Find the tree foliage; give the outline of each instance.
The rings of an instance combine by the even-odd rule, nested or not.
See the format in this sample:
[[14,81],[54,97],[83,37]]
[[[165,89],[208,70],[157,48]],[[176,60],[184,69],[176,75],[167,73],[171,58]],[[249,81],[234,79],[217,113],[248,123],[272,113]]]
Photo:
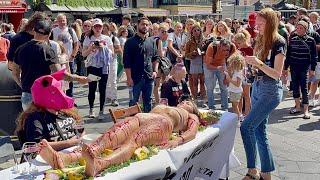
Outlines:
[[[58,6],[66,5],[72,7],[86,6],[89,7],[113,7],[113,0],[56,0]],[[45,0],[45,4],[50,5],[48,4],[52,4],[52,0]],[[36,3],[39,3],[40,1],[41,0],[36,0]]]

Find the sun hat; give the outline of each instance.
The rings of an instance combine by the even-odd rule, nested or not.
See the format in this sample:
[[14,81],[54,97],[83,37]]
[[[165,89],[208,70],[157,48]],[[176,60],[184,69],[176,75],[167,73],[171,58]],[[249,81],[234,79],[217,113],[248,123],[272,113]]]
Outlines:
[[66,95],[63,91],[62,88],[62,84],[60,80],[63,80],[64,76],[65,69],[56,72],[50,75],[46,75],[39,78],[35,80],[35,81],[31,88],[31,91],[33,102],[36,105],[43,108],[56,110],[69,109],[73,107],[74,107],[74,100]]

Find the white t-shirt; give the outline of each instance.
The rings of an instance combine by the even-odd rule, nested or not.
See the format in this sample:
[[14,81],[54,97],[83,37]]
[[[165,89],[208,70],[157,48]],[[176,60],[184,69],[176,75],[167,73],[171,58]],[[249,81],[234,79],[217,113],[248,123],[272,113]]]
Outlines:
[[91,43],[95,41],[99,41],[104,44],[107,45],[109,48],[114,46],[113,45],[111,38],[105,35],[102,34],[98,37],[96,37],[92,35],[89,39],[89,35],[88,37],[87,35],[83,43],[83,47],[86,47],[87,48],[90,44]]
[[240,86],[238,87],[231,83],[229,83],[229,85],[228,89],[230,92],[237,93],[242,93],[243,91],[242,85],[243,75],[241,71],[236,71],[233,73],[232,80],[235,81],[238,79],[236,78],[240,78]]
[[124,46],[125,42],[126,42],[127,38],[123,37],[119,37],[119,41],[121,46]]
[[63,28],[65,29],[61,29],[58,27],[52,29],[53,36],[53,40],[56,41],[60,40],[61,41],[63,42],[65,49],[66,47],[67,53],[70,57],[71,56],[73,49],[73,43],[75,42],[79,42],[79,40],[75,32],[72,28],[70,28],[71,30],[72,36],[69,32],[68,27]]

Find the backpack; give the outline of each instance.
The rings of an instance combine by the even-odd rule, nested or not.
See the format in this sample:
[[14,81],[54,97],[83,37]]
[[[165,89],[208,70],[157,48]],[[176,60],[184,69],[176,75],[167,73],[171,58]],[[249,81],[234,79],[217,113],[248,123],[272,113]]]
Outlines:
[[[169,74],[171,70],[172,66],[171,60],[166,57],[160,57],[160,56],[156,54],[156,56],[155,54],[153,58],[152,56],[152,61],[158,61],[159,63],[159,68],[161,71],[165,76],[169,75]],[[156,37],[154,43],[154,45],[153,46],[155,51],[157,51],[158,45],[159,39],[160,41],[159,37]]]

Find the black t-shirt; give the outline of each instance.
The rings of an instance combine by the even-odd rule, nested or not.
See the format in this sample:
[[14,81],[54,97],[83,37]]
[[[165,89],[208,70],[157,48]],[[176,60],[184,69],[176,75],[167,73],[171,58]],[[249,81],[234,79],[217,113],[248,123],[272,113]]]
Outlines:
[[33,35],[30,34],[26,32],[20,32],[18,33],[10,39],[10,46],[8,52],[7,57],[9,61],[13,61],[16,53],[16,51],[19,47],[27,42],[31,41],[33,39]]
[[14,62],[20,66],[21,70],[21,75],[22,91],[25,92],[31,92],[31,87],[36,79],[42,76],[51,74],[51,71],[49,66],[53,64],[58,62],[57,56],[52,48],[46,43],[40,42],[33,40],[32,40],[19,47],[16,53],[16,55],[14,59]]
[[[25,138],[26,142],[39,142],[42,140],[40,139],[45,139],[50,142],[59,141],[61,141],[65,139],[69,139],[76,135],[74,130],[72,126],[73,125],[75,121],[73,118],[64,116],[62,115],[55,115],[49,112],[45,111],[46,112],[35,112],[30,114],[25,121],[24,131],[25,135]],[[59,133],[57,126],[58,127],[59,127],[61,133],[64,138],[63,139]]]
[[[267,58],[264,62],[266,65],[272,68],[274,68],[275,56],[281,53],[281,54],[286,55],[287,48],[287,44],[285,39],[281,36],[279,36],[275,42],[274,42],[272,47]],[[264,75],[266,74],[262,71],[258,71],[258,75]]]
[[169,80],[163,83],[161,87],[161,98],[167,98],[168,100],[168,105],[171,106],[177,106],[179,98],[183,95],[190,95],[190,93],[186,82],[182,80],[180,84],[176,83],[173,79],[169,79]]

